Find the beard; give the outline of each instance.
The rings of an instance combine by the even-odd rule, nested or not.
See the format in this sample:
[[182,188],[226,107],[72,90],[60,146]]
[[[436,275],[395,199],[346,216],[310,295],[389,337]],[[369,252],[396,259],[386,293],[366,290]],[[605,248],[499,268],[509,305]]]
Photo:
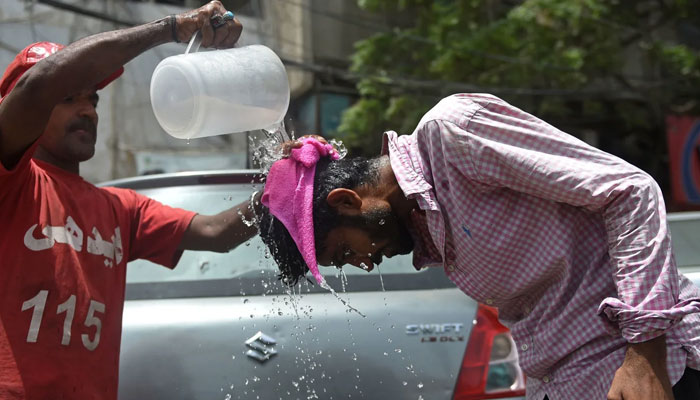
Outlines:
[[414,242],[411,235],[406,227],[400,220],[390,207],[375,207],[358,216],[351,217],[347,216],[343,217],[342,224],[359,228],[367,232],[369,237],[373,240],[379,241],[383,239],[389,238],[390,242],[389,247],[393,255],[400,254],[407,254],[414,250]]

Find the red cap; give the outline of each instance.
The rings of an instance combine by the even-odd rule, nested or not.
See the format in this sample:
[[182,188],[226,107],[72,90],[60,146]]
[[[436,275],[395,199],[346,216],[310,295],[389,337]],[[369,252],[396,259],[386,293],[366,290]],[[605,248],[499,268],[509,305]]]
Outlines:
[[[21,76],[31,67],[41,60],[57,52],[65,47],[60,44],[49,42],[38,42],[28,46],[18,54],[6,69],[0,81],[0,101],[12,90]],[[122,66],[118,70],[96,85],[98,90],[102,89],[122,74],[124,70]]]

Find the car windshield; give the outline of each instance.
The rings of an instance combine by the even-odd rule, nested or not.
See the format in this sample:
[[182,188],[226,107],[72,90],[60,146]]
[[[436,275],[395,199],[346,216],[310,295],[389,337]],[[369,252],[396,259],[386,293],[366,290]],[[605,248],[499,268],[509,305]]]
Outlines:
[[[217,253],[201,251],[185,251],[175,269],[171,270],[144,260],[137,260],[130,263],[127,270],[127,283],[136,283],[225,279],[262,274],[276,274],[278,270],[276,264],[266,251],[266,247],[258,235],[246,243],[227,253]],[[215,214],[230,208],[248,199],[255,188],[251,185],[241,184],[230,184],[226,185],[208,185],[182,186],[139,190],[140,193],[173,207],[177,207],[208,215]],[[414,273],[410,254],[386,259],[379,266],[382,274]],[[368,273],[351,266],[342,268],[347,275]],[[338,275],[336,268],[322,268],[321,272],[325,275]]]

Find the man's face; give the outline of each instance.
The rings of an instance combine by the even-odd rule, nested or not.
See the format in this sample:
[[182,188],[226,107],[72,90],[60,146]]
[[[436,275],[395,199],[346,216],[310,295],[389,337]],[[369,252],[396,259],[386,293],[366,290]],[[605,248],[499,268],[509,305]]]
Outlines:
[[397,254],[407,254],[413,250],[413,241],[408,231],[392,211],[389,205],[383,207],[377,206],[370,209],[357,216],[344,216],[339,226],[331,229],[325,240],[325,249],[321,254],[317,254],[317,259],[320,265],[340,267],[349,264],[370,271],[381,262],[383,257],[391,257]]
[[46,127],[44,134],[41,139],[40,146],[58,160],[70,162],[80,162],[88,160],[95,154],[96,132],[98,117],[96,108],[99,98],[95,90],[87,90],[65,98],[58,104],[54,108]]

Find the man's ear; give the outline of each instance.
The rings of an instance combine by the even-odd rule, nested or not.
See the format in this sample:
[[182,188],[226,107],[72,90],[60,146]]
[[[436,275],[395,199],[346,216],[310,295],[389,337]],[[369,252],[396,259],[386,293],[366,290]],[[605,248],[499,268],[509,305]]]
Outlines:
[[363,202],[361,197],[354,190],[343,188],[335,188],[327,195],[327,203],[339,213],[349,215],[355,215],[359,214]]

